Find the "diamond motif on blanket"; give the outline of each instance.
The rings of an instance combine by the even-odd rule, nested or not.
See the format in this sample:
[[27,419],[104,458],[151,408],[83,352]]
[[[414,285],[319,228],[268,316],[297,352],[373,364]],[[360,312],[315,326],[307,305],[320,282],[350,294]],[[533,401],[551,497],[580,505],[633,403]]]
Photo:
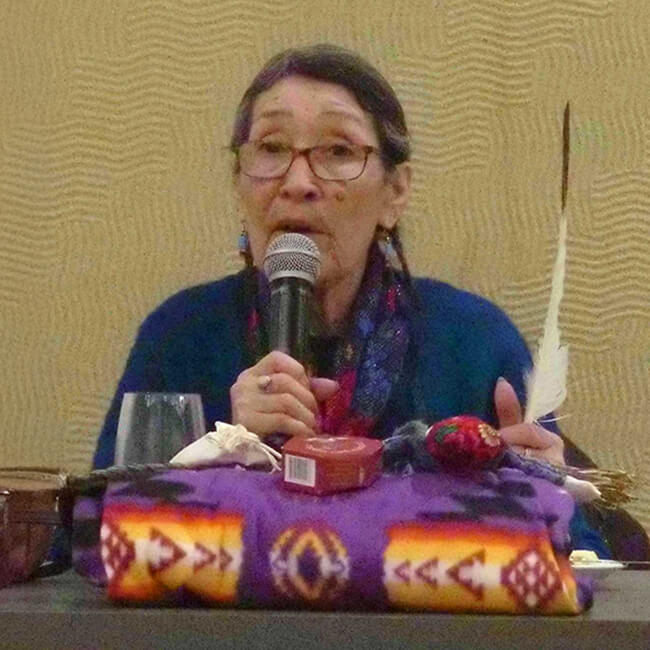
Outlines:
[[148,563],[150,571],[155,574],[165,570],[169,568],[185,557],[186,553],[171,539],[155,528],[151,528],[150,535],[150,546],[148,552],[149,561]]
[[119,581],[135,558],[135,548],[133,543],[119,527],[109,523],[104,523],[101,527],[100,537],[101,543],[101,555],[109,581]]
[[349,558],[346,550],[337,534],[329,528],[306,525],[291,526],[281,533],[276,540],[269,555],[269,561],[275,586],[281,593],[292,599],[299,598],[311,602],[332,602],[345,590],[349,576]]
[[541,609],[550,601],[561,586],[559,575],[556,566],[548,561],[545,556],[538,549],[534,548],[523,551],[518,555],[512,563],[502,569],[501,581],[518,603],[528,609]]

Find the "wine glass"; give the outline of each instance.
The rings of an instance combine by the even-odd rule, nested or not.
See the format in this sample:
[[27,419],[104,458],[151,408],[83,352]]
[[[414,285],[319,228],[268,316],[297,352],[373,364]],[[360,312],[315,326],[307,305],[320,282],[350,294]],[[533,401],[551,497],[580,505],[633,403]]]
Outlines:
[[205,434],[206,430],[201,395],[195,394],[148,392],[124,393],[119,419],[114,460],[116,465],[126,465],[160,463],[166,463],[179,451]]

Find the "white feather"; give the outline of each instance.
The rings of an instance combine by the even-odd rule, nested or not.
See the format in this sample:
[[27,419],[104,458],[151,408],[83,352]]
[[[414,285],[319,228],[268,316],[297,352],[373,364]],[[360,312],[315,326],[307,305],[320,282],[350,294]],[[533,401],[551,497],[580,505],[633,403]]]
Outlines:
[[566,234],[567,228],[566,217],[562,214],[560,220],[557,255],[554,266],[549,304],[542,336],[539,341],[534,366],[525,378],[527,397],[527,404],[524,419],[526,423],[533,422],[557,408],[563,403],[567,392],[566,385],[568,365],[568,346],[560,344],[559,315],[559,308],[563,293],[566,258]]

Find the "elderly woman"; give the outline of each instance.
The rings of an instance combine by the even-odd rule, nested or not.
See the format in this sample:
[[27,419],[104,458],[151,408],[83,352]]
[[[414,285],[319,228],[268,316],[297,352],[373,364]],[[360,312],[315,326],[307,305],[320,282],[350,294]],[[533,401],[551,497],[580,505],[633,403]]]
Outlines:
[[[385,438],[406,421],[419,419],[431,422],[456,414],[473,414],[497,426],[507,443],[533,457],[564,464],[564,442],[556,432],[522,422],[523,372],[532,363],[523,339],[502,311],[484,299],[433,280],[410,278],[397,227],[410,195],[409,137],[401,105],[387,81],[361,57],[339,47],[322,45],[282,52],[267,63],[244,94],[236,116],[231,148],[236,155],[235,186],[245,213],[240,246],[247,268],[235,275],[178,293],[153,312],[142,325],[100,436],[94,463],[101,468],[113,462],[117,420],[123,392],[148,390],[201,393],[208,421],[240,423],[263,438],[278,431],[294,437],[323,433]],[[313,374],[289,355],[268,349],[268,283],[260,271],[268,244],[285,232],[300,232],[315,241],[321,253],[322,267],[315,289],[318,317],[313,336]],[[608,554],[599,540],[581,544]]]

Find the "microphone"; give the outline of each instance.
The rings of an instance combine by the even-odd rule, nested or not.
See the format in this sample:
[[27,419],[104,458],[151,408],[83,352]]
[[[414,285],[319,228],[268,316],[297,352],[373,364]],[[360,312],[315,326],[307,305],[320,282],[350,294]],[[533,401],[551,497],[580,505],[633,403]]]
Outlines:
[[263,264],[264,272],[270,284],[270,312],[269,339],[270,349],[283,351],[307,367],[311,361],[311,351],[309,347],[310,320],[312,307],[313,287],[320,271],[321,262],[319,249],[312,239],[302,234],[291,232],[280,235],[271,242],[267,249]]

